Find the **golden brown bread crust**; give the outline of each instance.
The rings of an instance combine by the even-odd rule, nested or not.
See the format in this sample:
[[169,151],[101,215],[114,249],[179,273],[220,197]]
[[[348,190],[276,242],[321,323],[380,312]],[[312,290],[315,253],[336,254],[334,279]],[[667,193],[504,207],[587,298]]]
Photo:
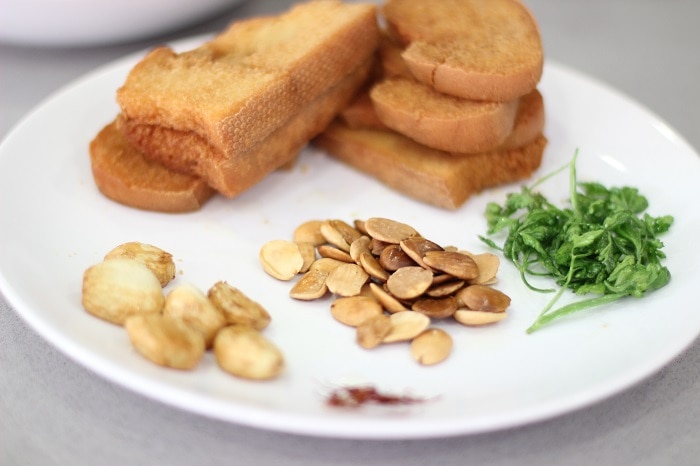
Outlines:
[[529,93],[520,98],[514,126],[512,131],[499,147],[499,149],[511,149],[521,147],[531,141],[540,133],[544,132],[545,122],[545,112],[544,101],[542,96],[538,89],[534,89]]
[[[321,0],[298,5],[278,16],[258,18],[233,23],[227,31],[194,50],[179,54],[165,47],[154,50],[133,68],[117,95],[123,116],[121,128],[130,141],[147,155],[176,170],[189,172],[205,178],[210,184],[228,195],[238,190],[215,182],[228,176],[224,171],[236,166],[236,160],[267,137],[374,54],[379,38],[375,6],[370,4],[347,4],[333,0]],[[256,180],[278,167],[281,163],[263,164],[261,159],[255,169]],[[170,140],[154,153],[152,137],[164,143],[166,134]]]
[[469,100],[448,95],[436,91],[432,88],[414,80],[396,77],[388,79],[374,85],[369,93],[379,119],[389,127],[402,134],[430,147],[450,152],[471,153],[481,152],[498,147],[512,131],[518,106],[518,100],[503,102],[490,102]]
[[543,66],[543,53],[539,29],[530,11],[519,0],[440,0],[428,2],[416,2],[412,0],[388,0],[383,9],[391,36],[406,48],[402,55],[411,71],[416,78],[441,92],[469,99],[493,101],[507,101],[515,99],[531,91],[539,81]]
[[[511,149],[521,147],[534,140],[536,136],[544,130],[545,124],[545,111],[543,97],[537,88],[519,99],[517,112],[512,131],[497,149]],[[339,119],[351,129],[369,129],[390,130],[377,116],[373,103],[369,97],[368,92],[363,91],[339,114]]]
[[91,142],[89,148],[92,173],[98,189],[107,197],[115,201],[128,206],[146,210],[174,213],[196,211],[216,192],[199,178],[174,172],[155,162],[146,159],[138,150],[131,146],[117,129],[114,121],[103,128]]
[[[371,70],[372,61],[370,58],[337,84],[310,103],[300,112],[253,147],[234,158],[219,159],[213,160],[209,153],[202,152],[207,145],[196,132],[182,132],[159,126],[136,125],[131,127],[128,120],[119,119],[120,129],[132,141],[138,141],[138,146],[142,148],[149,158],[159,161],[176,171],[194,173],[207,180],[208,184],[227,197],[234,197],[259,182],[271,171],[291,163],[302,148],[328,125],[339,111],[347,106],[356,93],[366,80]],[[179,158],[171,158],[172,154],[178,154]]]
[[376,179],[387,186],[405,195],[432,205],[447,209],[457,209],[471,196],[487,188],[528,178],[539,167],[547,140],[541,133],[524,147],[476,154],[457,155],[428,148],[395,132],[366,129],[351,129],[337,120],[314,140],[314,144],[335,158]]

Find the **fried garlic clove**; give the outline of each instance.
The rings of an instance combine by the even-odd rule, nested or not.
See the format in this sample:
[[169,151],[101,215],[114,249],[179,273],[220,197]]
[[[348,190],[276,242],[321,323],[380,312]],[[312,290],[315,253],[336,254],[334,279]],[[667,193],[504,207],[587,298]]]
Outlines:
[[127,242],[116,247],[107,253],[103,259],[106,260],[117,258],[127,258],[136,260],[143,263],[154,273],[163,287],[169,283],[175,276],[176,271],[176,267],[171,254],[153,245],[137,242]]
[[146,265],[134,259],[118,258],[101,262],[90,267],[83,273],[82,294],[82,304],[86,311],[97,317],[122,326],[128,315],[158,313],[164,308],[165,299],[161,285],[157,277]]

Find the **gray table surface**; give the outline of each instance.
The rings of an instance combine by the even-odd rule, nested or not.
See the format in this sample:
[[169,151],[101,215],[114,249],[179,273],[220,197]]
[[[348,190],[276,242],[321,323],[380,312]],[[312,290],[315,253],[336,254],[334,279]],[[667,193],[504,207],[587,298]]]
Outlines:
[[[401,441],[366,441],[322,439],[258,430],[201,417],[145,398],[104,379],[67,358],[28,327],[0,295],[0,465],[216,464],[295,465],[363,465],[502,464],[622,464],[667,465],[700,464],[700,340],[654,376],[623,392],[587,408],[549,420],[514,429],[478,435],[440,439]],[[700,148],[700,27],[700,2],[692,0],[526,0],[540,23],[547,57],[606,82],[642,104],[676,129],[696,149]],[[212,20],[166,36],[128,44],[70,49],[52,49],[0,44],[0,134],[3,138],[15,123],[51,93],[98,66],[161,41],[220,29],[231,19],[284,8],[288,2],[254,1],[233,9]]]

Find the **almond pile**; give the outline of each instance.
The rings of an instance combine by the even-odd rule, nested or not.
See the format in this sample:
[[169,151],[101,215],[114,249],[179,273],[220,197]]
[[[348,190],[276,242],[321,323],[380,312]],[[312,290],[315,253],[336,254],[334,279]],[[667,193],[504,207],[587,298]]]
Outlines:
[[500,262],[497,256],[489,253],[474,254],[451,247],[444,247],[424,237],[410,225],[386,218],[374,217],[364,221],[356,220],[353,225],[338,219],[307,221],[294,230],[293,240],[271,240],[261,247],[259,257],[264,270],[275,279],[290,281],[298,277],[289,294],[292,298],[300,300],[316,300],[330,295],[334,298],[330,308],[332,316],[341,323],[355,328],[357,343],[368,350],[382,344],[410,341],[410,353],[417,362],[424,365],[436,364],[446,359],[452,351],[452,337],[443,329],[433,326],[434,321],[451,319],[464,325],[477,326],[495,323],[505,318],[510,298],[493,287]]

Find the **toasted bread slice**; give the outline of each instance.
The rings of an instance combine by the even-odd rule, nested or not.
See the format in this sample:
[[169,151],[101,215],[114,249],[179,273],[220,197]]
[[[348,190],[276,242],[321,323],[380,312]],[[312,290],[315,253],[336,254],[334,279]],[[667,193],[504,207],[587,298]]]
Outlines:
[[383,9],[390,33],[405,48],[402,55],[414,76],[420,81],[430,85],[440,92],[473,100],[508,101],[518,98],[535,88],[541,77],[543,66],[543,50],[538,26],[530,11],[519,0],[440,0],[428,2],[417,2],[410,0],[388,0]]
[[346,107],[367,79],[372,67],[372,59],[369,59],[330,89],[310,102],[304,109],[247,151],[234,158],[219,160],[213,165],[210,159],[200,152],[201,147],[199,135],[193,132],[179,132],[160,126],[130,125],[130,121],[122,118],[118,119],[120,131],[129,135],[129,139],[139,141],[139,145],[149,157],[158,160],[169,160],[170,155],[178,152],[187,154],[189,166],[165,163],[176,171],[185,171],[199,174],[216,190],[227,197],[234,197],[261,181],[271,170],[288,166],[308,142],[325,128],[342,109]]
[[339,113],[338,117],[344,124],[353,129],[374,129],[387,130],[389,129],[378,117],[373,104],[369,96],[368,89],[356,95],[352,102]]
[[431,87],[412,79],[390,78],[374,85],[369,93],[379,119],[390,128],[427,146],[449,152],[470,153],[482,152],[498,147],[512,131],[518,106],[518,99],[505,102],[490,102],[469,100],[437,92]]
[[545,125],[545,112],[544,101],[542,96],[538,89],[535,89],[519,99],[518,109],[512,131],[498,148],[500,150],[506,150],[519,148],[534,140],[536,136],[544,131]]
[[387,186],[407,196],[441,208],[457,209],[471,196],[487,188],[527,178],[539,167],[547,139],[541,134],[523,147],[476,154],[456,155],[428,148],[393,131],[386,131],[366,129],[352,129],[337,120],[314,140],[314,144],[335,158],[376,179]]
[[125,205],[145,210],[175,213],[196,211],[216,192],[200,178],[193,176],[174,172],[158,163],[146,159],[142,153],[129,144],[116,127],[116,123],[112,122],[103,128],[90,143],[89,150],[93,177],[98,188],[106,197]]
[[[512,149],[521,147],[534,140],[536,136],[544,130],[545,122],[545,110],[543,98],[539,90],[535,89],[518,100],[518,107],[512,131],[500,145],[497,149]],[[351,129],[369,129],[390,130],[377,116],[368,92],[361,92],[339,115],[339,119]]]
[[[234,23],[223,33],[194,50],[178,54],[166,46],[155,49],[133,68],[117,94],[129,140],[147,155],[176,170],[189,172],[205,178],[210,185],[230,193],[230,187],[216,185],[214,178],[226,178],[224,171],[236,166],[236,159],[245,154],[374,54],[379,38],[375,4],[348,4],[335,0],[319,0],[298,5],[282,15],[250,19]],[[172,151],[150,151],[147,134],[168,132]],[[254,169],[261,174],[267,174],[281,164],[276,160],[268,160]]]

